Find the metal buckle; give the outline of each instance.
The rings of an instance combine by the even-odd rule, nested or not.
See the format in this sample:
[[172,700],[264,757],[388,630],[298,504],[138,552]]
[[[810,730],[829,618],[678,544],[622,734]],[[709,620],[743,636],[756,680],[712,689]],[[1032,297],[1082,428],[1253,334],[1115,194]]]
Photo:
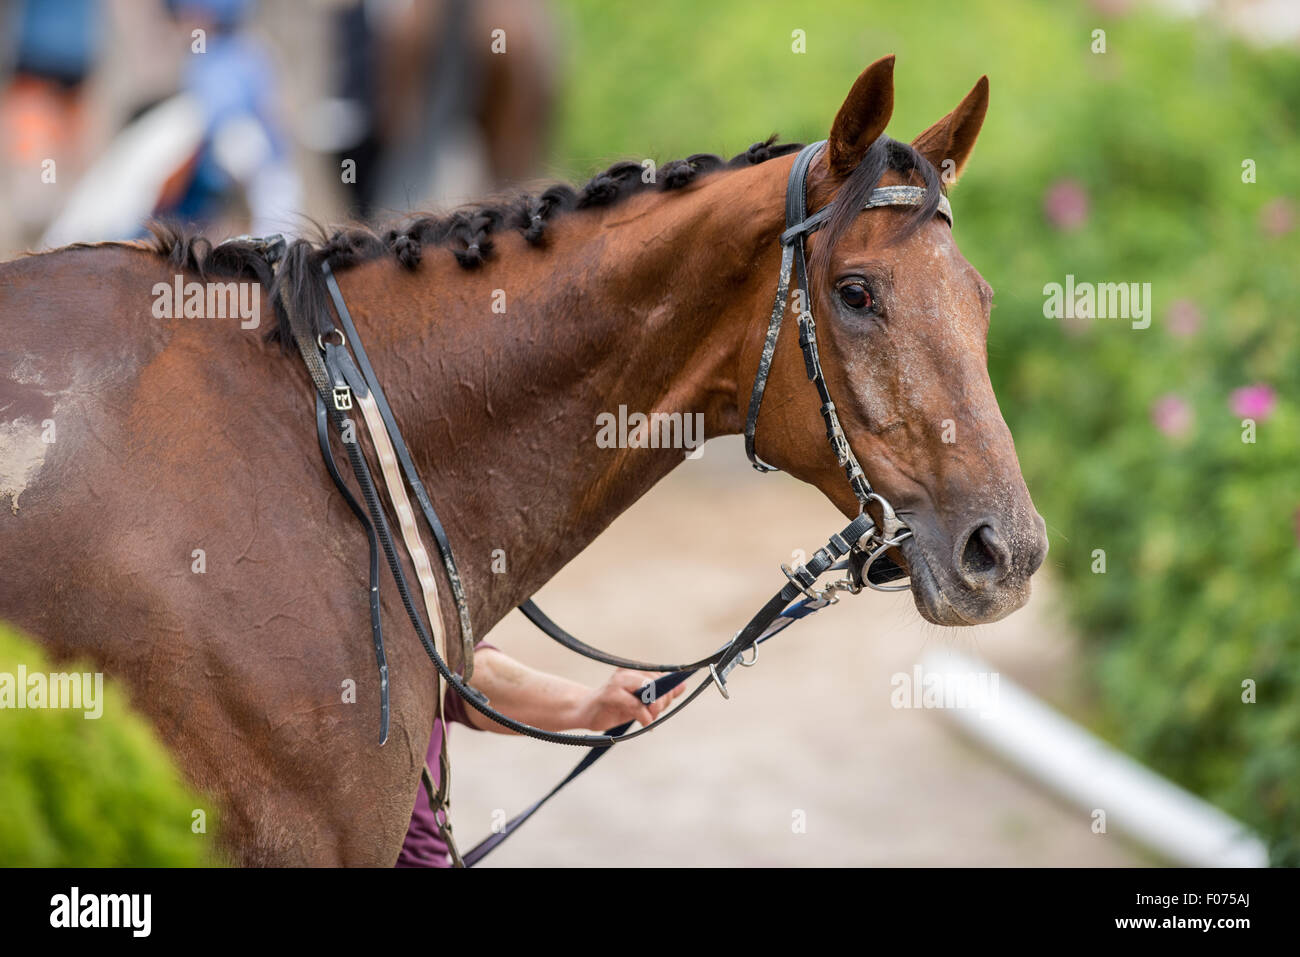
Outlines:
[[335,409],[341,412],[351,410],[353,405],[351,388],[345,385],[333,387],[333,400]]
[[838,465],[843,468],[848,464],[851,451],[850,446],[835,411],[834,403],[828,403],[823,409],[823,416],[826,421],[828,437],[832,450],[836,457]]
[[220,245],[228,243],[246,243],[251,244],[258,248],[270,266],[274,266],[282,259],[287,247],[287,243],[283,235],[278,233],[262,237],[257,237],[247,234],[242,234],[223,241]]
[[844,578],[835,580],[829,583],[823,591],[823,595],[828,605],[838,603],[839,599],[833,592],[844,591],[852,595],[855,595],[861,592],[862,588],[855,583],[847,574]]
[[[345,348],[347,343],[346,337],[342,331],[336,328],[332,328],[326,335],[337,335],[339,340],[338,345]],[[317,339],[318,346],[323,353],[325,350],[325,344],[323,341],[322,336],[318,334]]]
[[723,697],[728,700],[731,698],[726,688],[725,681],[717,672],[715,663],[711,663],[709,666],[710,675],[713,681],[717,686]]
[[[743,651],[728,664],[720,674],[717,669],[716,662],[709,665],[709,671],[712,681],[716,684],[724,699],[730,699],[725,680],[726,675],[738,664],[745,667],[751,667],[757,663],[757,641],[750,645],[751,658],[746,662]],[[738,632],[733,638],[733,643],[740,633]]]
[[779,567],[791,583],[795,585],[801,593],[811,600],[820,600],[825,597],[810,584],[806,584],[797,578],[799,570],[811,575],[805,565],[800,565],[797,570],[791,569],[789,565],[783,563]]

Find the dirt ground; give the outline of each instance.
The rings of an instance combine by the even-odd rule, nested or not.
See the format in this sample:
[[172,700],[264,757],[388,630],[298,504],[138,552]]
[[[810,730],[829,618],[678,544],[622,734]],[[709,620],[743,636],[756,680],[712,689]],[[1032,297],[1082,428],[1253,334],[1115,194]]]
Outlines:
[[[711,690],[667,727],[615,749],[515,834],[483,866],[893,865],[1130,866],[1145,863],[1141,853],[1116,836],[1092,834],[1087,814],[1062,805],[957,734],[939,711],[894,709],[890,704],[891,675],[910,672],[926,651],[951,645],[986,659],[999,672],[1070,712],[1076,677],[1075,642],[1059,620],[1049,581],[1040,574],[1032,603],[1003,623],[964,630],[939,629],[920,620],[908,595],[868,594],[843,600],[763,646],[758,667],[732,673],[730,702]],[[537,598],[547,613],[588,642],[634,656],[671,660],[697,657],[727,640],[783,581],[777,566],[797,547],[811,551],[844,522],[817,491],[783,475],[760,476],[746,466],[738,438],[711,441],[700,460],[685,462],[546,587]],[[578,750],[456,726],[453,730],[453,818],[463,849],[489,832],[493,818],[512,815],[553,786],[581,756]],[[491,633],[492,642],[532,665],[595,684],[606,667],[573,656],[514,613]]]

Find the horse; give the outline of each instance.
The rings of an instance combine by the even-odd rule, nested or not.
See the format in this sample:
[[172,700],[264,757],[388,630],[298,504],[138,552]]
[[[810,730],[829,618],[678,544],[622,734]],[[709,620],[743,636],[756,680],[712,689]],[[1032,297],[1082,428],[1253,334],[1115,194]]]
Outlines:
[[[380,596],[389,634],[393,734],[377,747],[370,709],[380,694],[369,639],[365,542],[317,456],[310,377],[286,349],[286,309],[311,317],[326,307],[321,264],[331,266],[457,557],[475,633],[486,634],[681,461],[682,450],[629,442],[604,449],[595,440],[600,415],[627,409],[701,414],[706,437],[742,432],[780,261],[786,182],[799,148],[767,139],[729,161],[702,153],[661,166],[651,178],[642,163],[618,163],[579,189],[566,186],[411,221],[382,233],[352,226],[322,240],[295,239],[274,274],[259,243],[220,243],[160,228],[153,241],[72,246],[0,265],[0,502],[0,616],[39,639],[57,659],[87,659],[124,683],[192,783],[216,803],[223,855],[241,865],[392,865],[407,827],[435,712],[435,675],[388,581]],[[987,77],[909,145],[883,135],[893,110],[893,56],[869,65],[852,85],[806,178],[808,210],[837,205],[824,229],[808,237],[810,304],[819,317],[821,362],[849,447],[912,533],[896,550],[921,617],[953,627],[997,620],[1023,605],[1048,547],[988,376],[985,347],[993,291],[957,248],[949,222],[935,212],[944,187],[938,168],[958,176],[968,163],[988,105]],[[862,508],[828,444],[796,335],[778,338],[754,440],[762,460],[814,485],[848,517]],[[264,323],[158,307],[168,290],[234,283],[267,293],[275,306]],[[922,188],[925,205],[860,209],[876,186]],[[447,601],[439,610],[448,635],[460,625]],[[464,666],[454,641],[449,664]]]

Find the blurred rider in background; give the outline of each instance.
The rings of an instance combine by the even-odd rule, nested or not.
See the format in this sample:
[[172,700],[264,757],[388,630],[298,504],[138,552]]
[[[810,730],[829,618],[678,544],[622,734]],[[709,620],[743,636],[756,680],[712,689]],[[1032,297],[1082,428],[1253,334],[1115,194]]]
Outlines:
[[199,224],[214,224],[230,217],[232,204],[241,200],[247,212],[246,232],[259,235],[290,230],[302,205],[302,186],[293,162],[291,144],[277,111],[279,91],[272,52],[245,27],[256,6],[255,0],[167,0],[168,10],[188,34],[203,29],[205,50],[191,54],[182,78],[181,91],[197,100],[204,126],[201,146],[192,160],[192,173],[183,187],[162,195],[153,216]]
[[179,55],[179,73],[171,94],[135,112],[77,183],[61,212],[42,237],[42,246],[140,237],[148,219],[168,220],[196,228],[214,238],[242,233],[264,234],[293,231],[302,208],[303,191],[293,155],[293,144],[277,109],[281,92],[275,68],[276,53],[251,32],[250,23],[257,6],[255,0],[165,0],[157,7],[169,22],[157,41],[175,45],[171,52]]

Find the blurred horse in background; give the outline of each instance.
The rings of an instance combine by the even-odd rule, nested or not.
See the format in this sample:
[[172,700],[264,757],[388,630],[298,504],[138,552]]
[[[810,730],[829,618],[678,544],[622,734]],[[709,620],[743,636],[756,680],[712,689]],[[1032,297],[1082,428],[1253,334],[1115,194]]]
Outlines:
[[536,175],[544,157],[555,101],[558,67],[558,46],[549,5],[541,0],[438,0],[434,2],[388,5],[357,2],[336,13],[337,58],[343,85],[330,122],[343,132],[335,150],[336,166],[349,158],[356,162],[356,181],[348,195],[354,214],[369,219],[381,211],[396,212],[454,204]]

